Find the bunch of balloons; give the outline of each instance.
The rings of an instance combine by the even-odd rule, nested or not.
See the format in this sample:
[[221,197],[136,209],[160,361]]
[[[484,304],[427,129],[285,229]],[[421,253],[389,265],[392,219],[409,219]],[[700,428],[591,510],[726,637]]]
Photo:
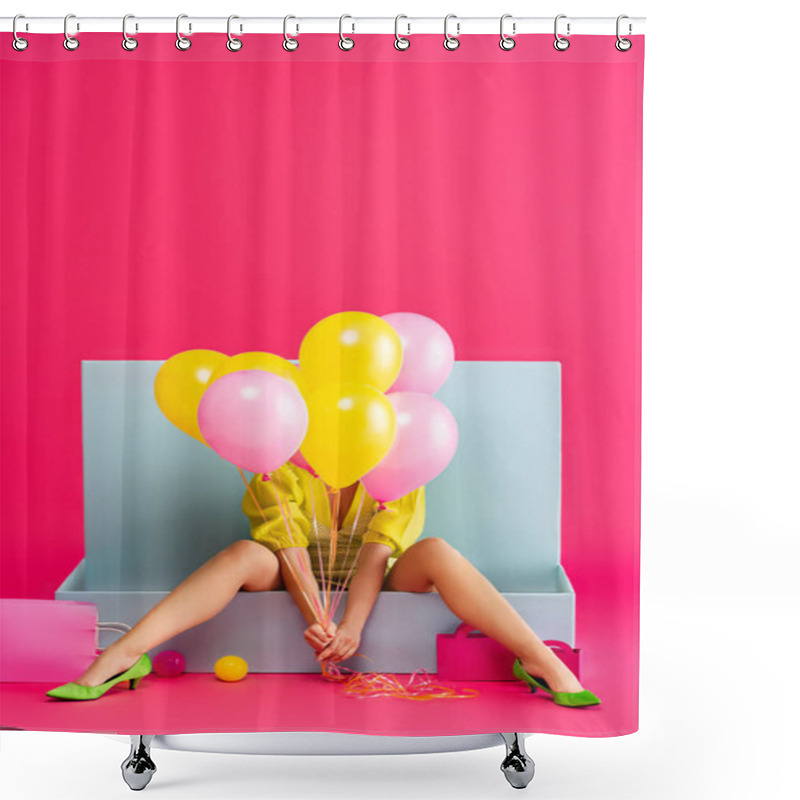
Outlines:
[[433,396],[450,374],[454,360],[453,342],[443,327],[429,317],[410,312],[391,313],[381,317],[366,312],[351,311],[332,314],[313,325],[302,341],[299,354],[299,368],[277,355],[257,351],[230,356],[211,350],[191,350],[178,353],[163,364],[155,379],[155,398],[164,415],[175,425],[242,469],[267,475],[290,460],[339,490],[360,479],[370,496],[382,504],[403,496],[435,478],[453,458],[458,442],[458,425],[448,408]]

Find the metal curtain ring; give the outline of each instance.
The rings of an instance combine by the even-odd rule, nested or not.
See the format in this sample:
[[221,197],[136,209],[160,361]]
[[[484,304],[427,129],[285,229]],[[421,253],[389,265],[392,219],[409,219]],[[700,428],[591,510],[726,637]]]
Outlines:
[[[403,18],[407,19],[407,15],[401,14],[395,18],[395,40],[394,45],[397,50],[402,51],[407,50],[410,46],[411,43],[409,38],[399,36],[399,20]],[[410,33],[410,23],[407,23],[409,35]]]
[[[563,14],[560,14],[555,17],[554,28],[554,33],[555,37],[554,44],[555,49],[562,52],[568,49],[570,45],[569,40],[561,36],[558,31],[558,26],[559,20],[563,18],[566,20],[567,16]],[[567,21],[567,35],[570,35],[570,23]]]
[[21,13],[14,16],[12,24],[12,32],[13,36],[12,45],[14,49],[20,52],[26,50],[29,45],[29,41],[18,36],[17,31],[17,20],[25,17]]
[[460,32],[460,22],[457,22],[456,29],[456,37],[451,36],[448,32],[448,21],[452,18],[457,18],[457,14],[447,14],[444,20],[444,39],[443,44],[446,49],[451,51],[455,50],[460,46],[460,42],[457,37]]
[[[345,14],[339,18],[339,47],[344,51],[352,50],[355,44],[354,40],[349,37],[345,37],[343,33],[343,23],[344,19],[348,18],[352,19],[351,15]],[[353,24],[353,31],[354,29],[354,22]]]
[[239,38],[232,36],[231,31],[231,21],[234,19],[239,19],[239,15],[229,15],[227,22],[227,38],[228,40],[226,44],[227,49],[232,52],[237,52],[243,48],[243,41]]
[[[180,28],[180,22],[182,18],[188,18],[188,14],[179,14],[176,19],[176,48],[182,51],[190,49],[192,43],[191,40],[182,34]],[[191,22],[189,25],[189,31],[191,31]]]
[[[511,37],[506,35],[504,32],[504,23],[507,18],[512,18],[512,14],[503,14],[500,19],[500,40],[499,45],[503,50],[508,51],[514,48],[516,44],[515,40]],[[515,33],[516,25],[512,22],[512,33]]]
[[[122,26],[122,34],[123,36],[121,46],[127,51],[134,51],[138,46],[138,40],[132,37],[128,36],[126,27],[127,25],[127,20],[135,16],[131,14],[127,14],[123,17]],[[136,30],[138,30],[138,22],[136,25]]]
[[[68,20],[77,16],[74,14],[66,14],[64,21],[64,40],[63,44],[64,48],[70,51],[76,50],[79,46],[79,42],[77,38],[69,35],[68,30]],[[77,23],[76,28],[79,32],[79,23]]]
[[289,36],[287,29],[287,24],[289,19],[295,19],[294,15],[288,15],[284,18],[283,29],[284,40],[283,43],[283,47],[286,51],[293,52],[299,47],[299,42],[297,38]]
[[[620,20],[630,18],[626,15],[621,15],[617,18],[616,25],[616,34],[617,40],[615,45],[618,50],[622,52],[626,52],[631,49],[632,45],[631,40],[620,37]],[[631,30],[630,23],[629,25],[629,34]]]

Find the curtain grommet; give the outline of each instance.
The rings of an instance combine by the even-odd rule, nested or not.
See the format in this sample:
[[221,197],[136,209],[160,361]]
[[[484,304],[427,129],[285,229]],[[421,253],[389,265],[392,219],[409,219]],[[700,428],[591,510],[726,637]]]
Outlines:
[[[70,18],[76,18],[75,14],[70,13],[65,16],[64,23],[64,40],[63,45],[66,50],[73,51],[79,47],[80,41],[75,37],[70,35],[68,31],[68,22]],[[76,23],[76,31],[80,30],[79,23]]]
[[[345,14],[339,18],[339,40],[338,45],[341,50],[347,52],[353,49],[355,45],[355,42],[353,38],[344,36],[343,29],[343,23],[346,18],[352,19],[351,15]],[[353,32],[355,29],[354,22],[353,24]]]
[[444,19],[444,37],[443,46],[449,51],[455,51],[460,45],[459,39],[457,38],[460,32],[460,22],[457,21],[456,26],[456,36],[451,36],[448,31],[448,23],[451,18],[457,18],[457,15],[450,13]]
[[[192,43],[190,39],[182,34],[180,28],[180,22],[182,18],[188,18],[187,14],[183,13],[178,15],[176,19],[176,48],[182,51],[186,51],[190,48]],[[189,30],[191,33],[191,23],[189,23]]]
[[[554,26],[554,47],[557,51],[562,52],[566,51],[569,47],[570,43],[568,39],[560,35],[558,31],[558,24],[560,19],[566,19],[568,15],[560,14],[555,17]],[[566,31],[568,37],[570,33],[570,23],[567,21]]]
[[[231,52],[239,52],[243,46],[243,40],[232,35],[231,30],[231,21],[234,19],[239,19],[239,15],[229,15],[227,22],[227,38],[226,47]],[[240,33],[242,29],[242,26],[240,26]]]
[[[620,23],[622,19],[628,19],[628,15],[621,15],[617,18],[616,25],[616,38],[615,47],[621,52],[626,52],[630,50],[632,46],[631,40],[621,37],[620,32]],[[632,29],[629,22],[629,35]]]
[[16,51],[21,52],[25,51],[28,48],[29,44],[28,40],[20,37],[17,32],[17,20],[26,18],[21,13],[14,16],[12,24],[12,46]]
[[[394,47],[399,51],[404,51],[409,49],[411,43],[409,38],[400,36],[399,31],[399,20],[403,18],[407,19],[407,15],[401,14],[396,16],[395,21],[395,36]],[[410,35],[410,23],[407,23],[408,28],[408,32]]]
[[[127,14],[123,17],[122,26],[122,39],[121,46],[127,51],[132,51],[136,49],[139,43],[137,39],[128,35],[127,32],[127,19],[134,18],[134,14]],[[135,28],[138,32],[138,23],[136,23]]]
[[516,24],[512,22],[512,36],[506,35],[504,31],[504,23],[507,18],[512,18],[512,14],[503,14],[500,19],[500,38],[499,45],[502,50],[507,51],[514,49],[516,42],[513,37],[516,32]]
[[14,16],[12,23],[12,46],[16,51],[21,52],[25,51],[28,48],[29,44],[28,40],[20,37],[17,32],[17,21],[26,17],[20,13]]
[[283,32],[284,40],[282,44],[283,48],[288,52],[293,52],[297,50],[299,46],[299,42],[298,39],[289,35],[287,29],[288,20],[297,18],[293,15],[288,15],[284,17],[283,28]]

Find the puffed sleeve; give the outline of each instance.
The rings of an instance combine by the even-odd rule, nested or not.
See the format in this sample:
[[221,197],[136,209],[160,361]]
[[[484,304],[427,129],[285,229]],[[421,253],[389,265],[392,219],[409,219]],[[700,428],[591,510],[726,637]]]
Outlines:
[[[250,489],[245,491],[242,502],[242,510],[249,520],[252,538],[262,543],[274,552],[285,547],[307,547],[310,528],[309,520],[303,510],[304,494],[299,475],[286,464],[273,472],[270,480],[262,481],[262,474],[256,474],[250,481]],[[288,532],[284,518],[276,496],[276,487],[280,494],[285,514],[291,528],[292,536]],[[264,516],[259,510],[252,496],[250,490],[255,494]]]
[[425,515],[425,498],[424,485],[400,498],[386,503],[386,508],[377,512],[370,521],[367,532],[364,537],[364,543],[375,542],[386,544],[392,548],[391,558],[396,558],[420,537],[423,531]]

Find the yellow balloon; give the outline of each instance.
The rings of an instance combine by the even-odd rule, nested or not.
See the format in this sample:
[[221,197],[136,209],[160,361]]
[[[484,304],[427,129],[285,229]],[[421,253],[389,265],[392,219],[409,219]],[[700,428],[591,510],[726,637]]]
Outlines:
[[342,384],[348,382],[371,385],[380,392],[385,392],[394,383],[402,367],[403,347],[399,335],[390,323],[375,315],[366,312],[350,311],[333,314],[321,320],[310,329],[302,341],[299,353],[300,368],[309,388],[328,383]]
[[293,382],[302,394],[304,390],[305,382],[299,369],[289,361],[275,354],[265,352],[254,351],[237,354],[229,358],[215,370],[209,381],[209,386],[224,375],[234,372],[243,370],[260,369],[277,375]]
[[248,669],[248,665],[246,661],[240,657],[232,655],[228,655],[220,658],[215,662],[214,669],[216,676],[220,679],[224,681],[234,682],[242,679],[247,675]]
[[306,398],[309,415],[309,424],[306,436],[300,448],[302,454],[322,479],[331,487],[342,488],[350,485],[378,464],[386,455],[393,444],[396,428],[396,415],[392,404],[382,392],[367,384],[347,383],[343,384],[329,383],[312,390]]
[[202,443],[207,445],[200,431],[197,421],[198,406],[215,370],[228,359],[227,355],[217,351],[201,349],[195,349],[177,353],[170,358],[160,367],[154,382],[154,393],[157,404],[166,417],[179,428]]

